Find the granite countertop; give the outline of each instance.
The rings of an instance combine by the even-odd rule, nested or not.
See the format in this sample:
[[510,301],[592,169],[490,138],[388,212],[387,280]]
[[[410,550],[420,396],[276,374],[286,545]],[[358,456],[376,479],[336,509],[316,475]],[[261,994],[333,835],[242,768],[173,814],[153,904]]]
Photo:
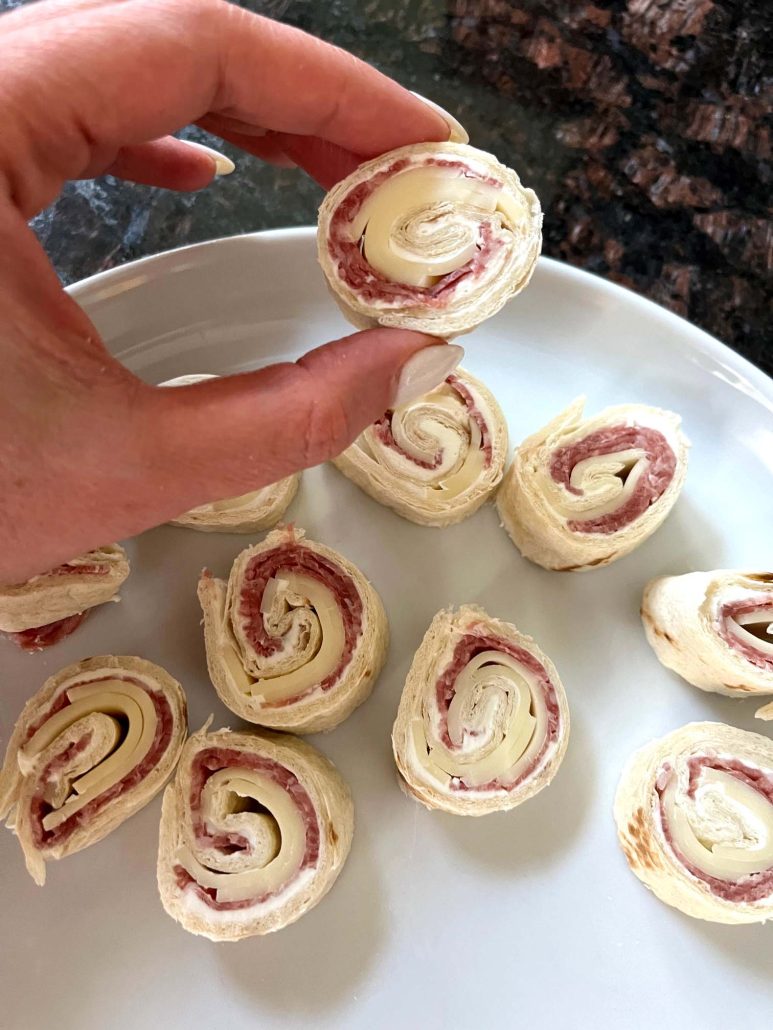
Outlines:
[[[249,0],[241,5],[271,14],[343,46],[455,113],[470,132],[471,142],[512,165],[539,194],[545,213],[545,253],[628,286],[701,326],[773,374],[770,316],[773,227],[770,210],[772,77],[764,59],[773,30],[773,7],[761,0],[598,0],[519,0]],[[314,223],[321,192],[299,172],[268,168],[227,146],[223,148],[237,161],[237,172],[196,195],[178,195],[110,180],[73,184],[34,224],[62,279],[68,283],[136,257],[207,238],[279,226]],[[184,136],[205,141],[205,133],[189,128]],[[18,6],[22,0],[0,0],[0,9]]]

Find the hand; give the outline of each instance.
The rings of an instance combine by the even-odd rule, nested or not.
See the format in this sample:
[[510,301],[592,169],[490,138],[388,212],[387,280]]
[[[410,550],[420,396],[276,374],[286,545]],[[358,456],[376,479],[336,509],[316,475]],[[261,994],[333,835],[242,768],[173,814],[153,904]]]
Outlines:
[[[202,189],[215,177],[213,157],[167,135],[192,121],[270,162],[299,164],[327,187],[366,158],[404,144],[449,138],[444,119],[389,79],[348,54],[300,32],[216,0],[51,0],[0,17],[0,100],[3,112],[0,166],[0,582],[18,582],[90,548],[141,532],[201,503],[247,492],[336,455],[393,402],[400,380],[411,376],[410,359],[437,339],[394,329],[359,333],[323,346],[296,362],[168,391],[145,385],[111,357],[86,315],[64,291],[26,221],[56,197],[65,180],[109,173],[133,181],[182,190]],[[436,382],[443,378],[443,352],[428,350],[417,363],[437,368]]]

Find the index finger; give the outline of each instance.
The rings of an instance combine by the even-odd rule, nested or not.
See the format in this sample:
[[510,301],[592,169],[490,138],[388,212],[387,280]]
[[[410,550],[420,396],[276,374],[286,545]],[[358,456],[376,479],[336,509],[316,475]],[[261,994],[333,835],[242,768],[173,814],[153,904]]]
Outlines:
[[88,0],[83,4],[44,2],[0,18],[0,45],[3,67],[0,98],[4,112],[4,132],[0,141],[0,172],[11,176],[11,194],[26,214],[39,208],[54,196],[65,179],[78,177],[86,168],[105,162],[121,147],[164,136],[207,115],[223,116],[259,128],[319,138],[367,158],[408,143],[448,139],[448,128],[441,116],[396,83],[348,53],[297,30],[219,0]]

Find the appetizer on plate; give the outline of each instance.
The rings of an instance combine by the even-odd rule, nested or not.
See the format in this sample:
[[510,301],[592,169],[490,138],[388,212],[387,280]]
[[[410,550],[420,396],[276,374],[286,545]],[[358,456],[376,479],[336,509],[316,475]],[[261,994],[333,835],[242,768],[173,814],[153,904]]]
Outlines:
[[420,525],[444,526],[459,522],[472,514],[490,497],[502,478],[508,447],[507,425],[504,415],[494,397],[483,383],[462,369],[457,369],[445,382],[419,399],[389,411],[361,434],[334,462],[337,468],[373,498],[405,518]]
[[319,211],[318,256],[328,284],[345,317],[359,328],[389,326],[426,332],[446,339],[471,330],[491,316],[528,284],[541,248],[542,213],[535,192],[523,187],[517,175],[491,155],[457,142],[408,145],[365,163],[328,193]]
[[754,923],[773,918],[773,742],[769,738],[719,723],[691,723],[636,751],[624,771],[616,794],[614,812],[621,846],[632,871],[659,899],[693,917],[721,923]]
[[534,642],[510,624],[491,617],[480,607],[464,606],[457,611],[442,611],[434,617],[409,669],[392,735],[394,756],[404,790],[426,806],[455,814],[476,816],[514,808],[546,787],[556,774],[569,742],[569,710],[564,690],[555,667]]
[[497,497],[497,506],[504,526],[522,555],[545,568],[560,571],[581,571],[608,564],[630,553],[650,536],[665,520],[681,491],[686,474],[688,444],[680,430],[680,417],[670,412],[634,403],[608,408],[593,418],[583,419],[584,399],[580,398],[540,431],[527,438],[516,450]]
[[235,940],[282,929],[319,903],[340,874],[350,848],[353,831],[353,806],[348,788],[332,764],[310,745],[290,736],[265,732],[207,732],[209,724],[187,741],[174,781],[165,791],[162,810],[157,873],[161,901],[167,913],[190,932],[217,941]]
[[99,656],[70,665],[48,679],[24,707],[8,744],[0,779],[0,819],[9,816],[8,824],[19,839],[30,875],[41,886],[46,880],[45,862],[60,859],[99,841],[150,801],[158,793],[176,765],[188,730],[186,700],[180,684],[161,668],[138,657]]
[[303,530],[286,526],[269,534],[263,541],[239,553],[226,583],[204,569],[197,589],[203,612],[208,669],[213,684],[225,706],[246,721],[269,727],[306,733],[332,729],[368,697],[385,661],[389,635],[387,619],[379,595],[360,570],[334,550],[306,539]]
[[773,573],[718,570],[657,578],[647,583],[642,600],[641,615],[647,639],[661,663],[691,684],[701,689],[739,697],[773,694]]
[[119,601],[118,590],[131,570],[126,554],[119,545],[113,544],[89,552],[20,584],[0,587],[0,629],[25,651],[38,651],[54,644],[75,631],[93,607],[111,601]]

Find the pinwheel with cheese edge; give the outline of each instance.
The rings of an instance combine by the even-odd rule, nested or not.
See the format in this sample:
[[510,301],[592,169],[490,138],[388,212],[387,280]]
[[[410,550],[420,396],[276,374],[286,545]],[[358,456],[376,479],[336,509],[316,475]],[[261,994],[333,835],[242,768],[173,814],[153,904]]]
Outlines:
[[203,612],[207,660],[211,680],[224,705],[246,721],[273,728],[310,733],[334,728],[368,697],[385,660],[389,636],[386,615],[376,590],[356,567],[332,549],[306,539],[303,530],[285,526],[269,534],[264,541],[242,551],[235,560],[227,583],[205,570],[200,578],[198,592]]
[[[171,524],[207,532],[254,533],[271,528],[277,524],[295,497],[300,480],[300,472],[267,486],[240,496],[210,502],[197,507],[173,519]],[[218,378],[211,374],[190,374],[171,379],[159,385],[165,387],[178,387]]]
[[514,808],[546,787],[556,774],[567,747],[570,721],[566,697],[555,667],[534,642],[510,624],[490,617],[477,606],[464,606],[457,611],[441,611],[434,618],[414,658],[406,681],[392,735],[394,755],[403,789],[427,807],[461,815],[477,816]]
[[691,723],[651,743],[634,754],[623,773],[616,795],[614,811],[621,846],[632,871],[659,899],[690,916],[720,923],[754,923],[773,918],[773,741],[764,736],[719,723]]
[[130,568],[126,553],[119,545],[113,544],[89,552],[40,575],[35,576],[21,584],[0,586],[0,630],[8,635],[18,646],[28,651],[39,651],[59,641],[74,632],[92,608],[109,601],[118,601],[118,590],[129,574]]
[[497,495],[497,507],[504,526],[522,555],[545,568],[560,571],[583,571],[608,564],[632,552],[664,522],[681,491],[686,474],[688,444],[680,430],[680,417],[670,412],[640,404],[628,404],[607,408],[594,418],[583,419],[584,399],[580,398],[540,431],[525,440],[517,449]]
[[704,690],[740,697],[773,694],[773,572],[717,570],[656,578],[647,584],[642,600],[641,615],[647,638],[661,663],[674,671],[691,684]]
[[48,679],[40,691],[27,702],[9,741],[0,778],[0,818],[9,817],[8,824],[19,840],[29,873],[38,885],[45,883],[45,862],[65,857],[99,841],[156,796],[175,767],[187,733],[186,700],[180,684],[161,668],[138,657],[93,657],[69,666]]
[[353,831],[353,806],[348,788],[333,765],[313,747],[291,736],[265,732],[207,732],[208,724],[187,742],[173,783],[165,791],[162,810],[157,873],[161,901],[168,914],[190,932],[217,941],[230,941],[278,930],[301,917],[321,900],[339,876],[350,848]]
[[327,194],[320,209],[318,227],[318,257],[328,284],[345,317],[358,328],[393,327],[422,331],[446,339],[471,330],[491,316],[528,284],[541,248],[542,213],[535,192],[522,186],[517,174],[491,155],[458,142],[408,145],[363,164]]
[[411,521],[422,525],[445,526],[458,522],[472,514],[492,495],[503,475],[508,445],[506,419],[495,398],[483,383],[462,369],[458,369],[438,387],[416,400],[390,411],[369,427],[334,462],[337,468],[373,498]]

